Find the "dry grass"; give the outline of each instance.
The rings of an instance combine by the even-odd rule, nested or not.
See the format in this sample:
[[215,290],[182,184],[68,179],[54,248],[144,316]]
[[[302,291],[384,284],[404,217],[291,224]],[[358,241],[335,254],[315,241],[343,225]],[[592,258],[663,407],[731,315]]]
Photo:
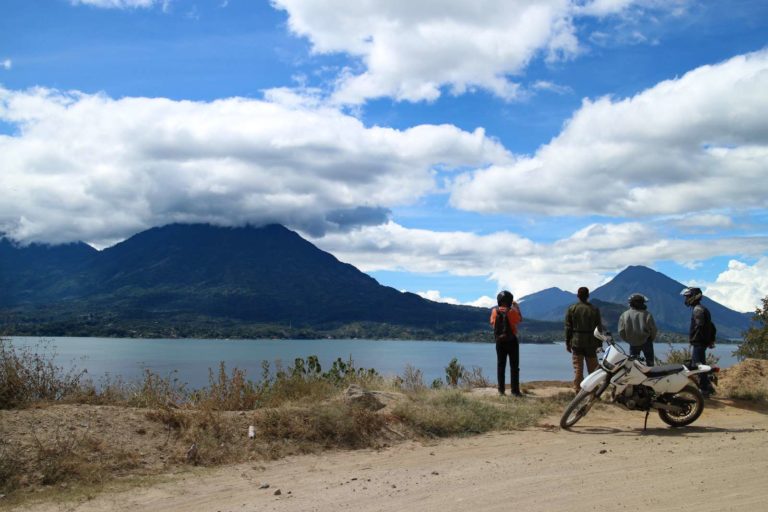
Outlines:
[[411,395],[409,400],[399,404],[392,410],[395,417],[421,435],[439,437],[477,434],[495,430],[519,429],[531,426],[544,415],[552,412],[559,402],[555,400],[545,399],[516,399],[510,400],[502,397],[484,398],[474,397],[458,390],[432,390],[427,392]]

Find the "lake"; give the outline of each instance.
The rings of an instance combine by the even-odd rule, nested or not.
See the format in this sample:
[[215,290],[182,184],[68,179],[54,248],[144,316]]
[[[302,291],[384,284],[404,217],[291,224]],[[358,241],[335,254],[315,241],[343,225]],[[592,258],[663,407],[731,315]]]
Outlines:
[[[436,378],[444,380],[445,368],[454,356],[465,368],[481,367],[490,382],[496,381],[496,360],[494,344],[438,341],[367,340],[223,340],[201,339],[134,339],[58,337],[44,339],[47,345],[39,345],[48,351],[56,351],[56,363],[67,368],[73,366],[86,370],[95,381],[106,373],[132,380],[140,378],[144,368],[148,368],[164,376],[177,369],[179,379],[194,389],[208,384],[208,368],[217,367],[220,361],[224,361],[229,369],[236,367],[246,370],[249,379],[256,380],[260,377],[262,361],[281,361],[285,367],[292,365],[295,358],[317,355],[325,371],[338,356],[345,360],[351,357],[358,368],[374,368],[382,375],[402,375],[407,364],[422,370],[427,386]],[[572,376],[571,360],[562,343],[550,344],[520,344],[521,381],[542,380],[570,380]],[[719,366],[725,368],[738,362],[732,354],[737,345],[719,345],[713,352],[720,357]],[[42,342],[40,337],[10,337],[14,345],[34,347]],[[658,343],[655,348],[657,357],[665,358],[669,351],[669,344]],[[676,344],[674,348],[682,348],[687,345]]]

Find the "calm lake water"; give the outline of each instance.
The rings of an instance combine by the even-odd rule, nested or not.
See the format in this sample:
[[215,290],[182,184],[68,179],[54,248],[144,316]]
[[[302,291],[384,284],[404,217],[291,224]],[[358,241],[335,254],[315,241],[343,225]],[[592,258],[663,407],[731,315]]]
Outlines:
[[[467,368],[475,366],[482,368],[484,375],[493,383],[496,379],[496,359],[494,344],[438,341],[343,340],[234,340],[85,338],[67,337],[45,338],[42,346],[40,337],[11,337],[15,346],[39,346],[50,352],[55,351],[57,363],[67,368],[87,369],[91,378],[95,380],[107,373],[113,376],[121,376],[127,380],[138,379],[145,367],[166,376],[177,369],[179,379],[194,389],[208,384],[208,369],[216,367],[223,360],[228,368],[237,367],[246,370],[250,379],[257,380],[261,374],[261,361],[281,361],[285,367],[292,365],[295,358],[317,355],[324,370],[329,368],[333,360],[339,357],[345,360],[351,357],[358,368],[374,368],[383,375],[402,375],[407,364],[422,370],[427,385],[437,378],[444,380],[446,366],[454,356]],[[521,366],[521,381],[542,380],[569,380],[573,377],[570,357],[562,343],[548,345],[524,344],[520,346]],[[719,345],[713,352],[720,357],[719,366],[724,368],[735,364],[736,360],[731,354],[737,345]],[[663,358],[669,351],[669,344],[656,344],[656,356]],[[679,349],[685,345],[674,345]]]

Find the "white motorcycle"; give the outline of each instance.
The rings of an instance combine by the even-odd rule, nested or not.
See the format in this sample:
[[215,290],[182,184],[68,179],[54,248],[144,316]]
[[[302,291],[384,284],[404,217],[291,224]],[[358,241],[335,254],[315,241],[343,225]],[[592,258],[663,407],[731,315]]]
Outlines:
[[610,389],[610,401],[618,403],[631,410],[646,411],[646,427],[649,412],[653,409],[657,410],[661,420],[673,427],[681,427],[691,424],[702,414],[704,407],[704,398],[694,380],[696,375],[719,372],[719,368],[701,364],[688,366],[681,364],[675,364],[649,367],[639,360],[628,355],[621,346],[616,344],[608,331],[604,334],[595,329],[594,335],[608,345],[599,364],[599,368],[587,376],[580,384],[581,389],[565,409],[560,421],[560,426],[565,429],[570,428],[586,415],[594,404],[606,390]]

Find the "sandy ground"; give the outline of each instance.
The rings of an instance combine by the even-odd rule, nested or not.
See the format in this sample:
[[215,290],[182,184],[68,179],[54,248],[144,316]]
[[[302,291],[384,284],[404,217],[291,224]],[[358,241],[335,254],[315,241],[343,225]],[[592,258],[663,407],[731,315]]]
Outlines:
[[38,504],[21,510],[48,511],[222,511],[454,511],[591,511],[761,511],[768,510],[768,410],[725,399],[709,400],[703,415],[690,428],[670,429],[654,413],[650,416],[647,431],[643,431],[644,414],[606,405],[592,411],[570,432],[555,427],[560,417],[551,417],[534,429],[439,441],[432,444],[406,443],[379,451],[337,452],[289,458],[273,462],[239,465],[179,476],[154,486],[98,496],[89,502]]

